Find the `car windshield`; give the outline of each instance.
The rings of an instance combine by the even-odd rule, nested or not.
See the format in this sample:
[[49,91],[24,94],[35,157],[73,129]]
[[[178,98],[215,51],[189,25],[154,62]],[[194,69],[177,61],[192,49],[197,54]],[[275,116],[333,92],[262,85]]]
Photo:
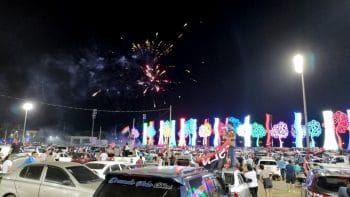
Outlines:
[[103,186],[99,188],[99,192],[95,192],[95,197],[117,197],[121,196],[136,197],[142,196],[157,197],[175,197],[180,196],[180,190],[179,186],[171,185],[169,183],[165,183],[160,181],[152,180],[134,180],[136,179],[126,180],[117,178],[113,178],[108,181],[103,182]]
[[274,161],[261,161],[260,164],[267,165],[276,165],[276,162]]
[[66,167],[66,168],[70,174],[71,173],[74,176],[79,183],[85,183],[99,181],[100,179],[99,177],[86,167],[84,166],[72,166],[70,167]]
[[86,163],[88,164],[84,164],[91,169],[100,170],[98,169],[103,169],[106,165],[105,164],[95,163]]
[[334,192],[338,192],[339,187],[346,187],[349,177],[345,177],[329,176],[320,176],[322,177],[318,177],[316,182],[316,186],[321,189],[327,191]]

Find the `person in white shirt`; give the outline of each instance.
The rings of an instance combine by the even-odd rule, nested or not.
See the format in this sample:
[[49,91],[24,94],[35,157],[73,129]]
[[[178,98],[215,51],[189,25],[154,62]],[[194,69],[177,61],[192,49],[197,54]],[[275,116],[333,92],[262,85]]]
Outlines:
[[4,162],[2,166],[2,173],[5,174],[9,172],[11,168],[13,163],[12,162],[12,157],[10,156],[8,156],[6,160]]
[[107,161],[108,157],[108,154],[103,150],[99,157],[101,161]]
[[253,170],[252,165],[248,164],[247,163],[247,168],[248,172],[244,173],[245,178],[250,180],[250,182],[248,182],[248,186],[250,190],[251,196],[253,197],[257,197],[258,187],[257,175],[255,171]]

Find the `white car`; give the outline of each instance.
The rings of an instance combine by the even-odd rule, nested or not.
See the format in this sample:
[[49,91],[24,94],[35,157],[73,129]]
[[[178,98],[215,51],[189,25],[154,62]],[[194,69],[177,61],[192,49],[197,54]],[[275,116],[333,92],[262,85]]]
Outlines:
[[270,157],[262,157],[258,162],[256,169],[257,175],[260,175],[261,169],[260,170],[260,165],[262,164],[264,165],[264,169],[271,171],[273,179],[274,178],[278,178],[278,180],[281,176],[280,170],[278,169],[276,160]]
[[105,175],[110,172],[120,172],[127,169],[131,169],[131,167],[122,163],[120,163],[113,161],[93,161],[85,164],[85,165],[96,173],[100,178],[105,179]]
[[228,190],[231,196],[239,196],[243,197],[250,196],[250,191],[248,186],[247,181],[242,173],[237,170],[231,168],[229,169],[223,169],[222,171],[222,175],[221,175],[223,180],[228,186]]
[[102,181],[98,176],[85,166],[80,164],[68,162],[49,162],[45,163],[41,163],[31,164],[16,170],[2,177],[1,181],[0,194],[1,197],[44,197],[50,196],[51,197],[60,197],[64,196],[85,197],[91,196],[92,197],[94,192]]
[[65,162],[71,162],[72,161],[72,157],[70,156],[66,153],[58,153],[57,157],[55,159],[56,161]]

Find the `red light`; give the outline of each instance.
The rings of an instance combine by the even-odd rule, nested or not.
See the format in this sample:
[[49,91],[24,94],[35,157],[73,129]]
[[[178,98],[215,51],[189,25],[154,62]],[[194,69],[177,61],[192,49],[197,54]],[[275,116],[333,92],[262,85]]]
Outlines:
[[234,192],[233,195],[233,197],[239,197],[239,196],[237,192]]

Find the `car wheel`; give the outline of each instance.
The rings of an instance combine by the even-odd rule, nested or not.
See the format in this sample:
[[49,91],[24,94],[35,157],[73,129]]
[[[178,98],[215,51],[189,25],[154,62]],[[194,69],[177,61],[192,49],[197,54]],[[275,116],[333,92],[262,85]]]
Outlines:
[[6,197],[17,197],[13,194],[8,194],[6,195],[4,196]]

